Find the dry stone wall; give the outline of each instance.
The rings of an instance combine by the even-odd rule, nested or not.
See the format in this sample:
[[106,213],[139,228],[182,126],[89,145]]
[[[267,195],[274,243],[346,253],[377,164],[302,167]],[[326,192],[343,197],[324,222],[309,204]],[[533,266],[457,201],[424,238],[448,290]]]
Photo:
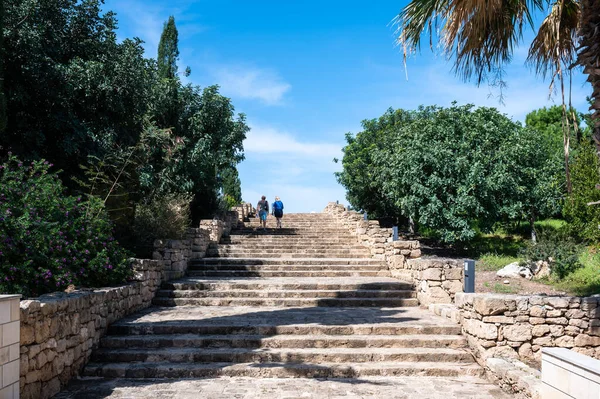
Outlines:
[[207,249],[211,243],[218,243],[223,236],[229,235],[232,228],[238,225],[238,217],[239,213],[236,211],[231,211],[226,214],[223,220],[218,219],[201,221],[198,228],[191,228],[187,230],[186,238],[181,240],[163,239],[157,239],[154,243],[153,259],[163,263],[163,281],[180,278],[184,276],[187,270],[188,261],[192,259],[197,259],[205,257]]
[[482,362],[491,357],[510,358],[519,359],[526,362],[538,364],[541,360],[541,348],[546,347],[555,347],[568,348],[577,352],[600,360],[600,297],[519,296],[515,295],[473,294],[457,293],[455,303],[461,314],[463,332],[466,336],[478,359]]
[[155,294],[162,282],[184,276],[187,270],[187,263],[191,259],[204,257],[210,243],[219,241],[223,235],[229,234],[232,227],[238,224],[238,212],[228,212],[223,220],[203,220],[197,228],[189,229],[184,240],[156,240],[154,244],[153,260],[133,259],[134,279],[129,285],[111,288],[55,293],[20,302],[20,397],[33,399],[48,398],[54,395],[82,370],[110,324],[128,315],[150,306]]
[[364,220],[362,215],[354,211],[348,211],[343,205],[331,202],[327,206],[323,212],[334,217],[342,226],[353,234],[357,236],[360,244],[370,249],[373,258],[385,259],[391,270],[398,270],[402,269],[406,259],[421,257],[420,245],[418,241],[411,241],[405,240],[393,241],[393,233],[391,228],[382,228],[377,220]]
[[417,297],[421,305],[440,304],[448,304],[454,302],[456,294],[463,292],[463,264],[459,260],[444,258],[422,258],[418,259],[409,259],[405,264],[405,269],[409,274],[405,275],[405,279],[409,276],[415,285],[417,292]]
[[162,266],[159,261],[135,259],[133,263],[135,281],[128,285],[118,287],[92,290],[83,290],[70,293],[55,293],[42,296],[36,299],[21,301],[20,306],[21,329],[20,334],[20,389],[22,398],[31,399],[49,398],[57,393],[72,378],[78,374],[89,359],[93,348],[97,347],[99,340],[106,332],[108,325],[121,318],[150,306],[153,297],[162,282]]

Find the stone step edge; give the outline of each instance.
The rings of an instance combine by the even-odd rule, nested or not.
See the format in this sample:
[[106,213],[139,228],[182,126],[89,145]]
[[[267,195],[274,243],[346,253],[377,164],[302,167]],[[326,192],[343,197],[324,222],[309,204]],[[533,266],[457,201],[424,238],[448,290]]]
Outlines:
[[104,336],[101,340],[138,340],[157,341],[164,340],[192,340],[196,339],[207,340],[243,340],[286,341],[318,340],[329,341],[368,341],[372,340],[405,341],[412,341],[416,340],[427,341],[455,341],[466,342],[466,338],[462,335],[456,334],[415,334],[393,335],[382,334],[372,335],[361,334],[351,335],[304,334],[300,335],[287,334],[283,335],[236,334],[162,334],[140,335],[111,335]]
[[205,376],[237,376],[260,377],[290,376],[297,377],[303,376],[321,377],[344,376],[348,377],[369,376],[395,376],[411,375],[434,376],[472,376],[483,377],[485,372],[477,363],[453,363],[421,362],[384,362],[360,363],[320,363],[316,364],[304,363],[287,363],[283,365],[279,363],[198,363],[190,364],[184,363],[89,363],[84,370],[84,376],[94,376],[136,378],[191,378]]

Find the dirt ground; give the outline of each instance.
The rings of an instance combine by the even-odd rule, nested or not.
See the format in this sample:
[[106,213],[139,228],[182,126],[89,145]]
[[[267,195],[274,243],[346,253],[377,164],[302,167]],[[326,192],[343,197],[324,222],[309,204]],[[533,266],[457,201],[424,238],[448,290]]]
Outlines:
[[[481,271],[477,270],[475,276],[475,288],[476,292],[489,293],[521,294],[528,295],[542,294],[549,295],[565,295],[565,292],[557,290],[553,287],[539,282],[522,278],[501,278],[497,276],[495,271]],[[508,284],[504,284],[507,280]]]

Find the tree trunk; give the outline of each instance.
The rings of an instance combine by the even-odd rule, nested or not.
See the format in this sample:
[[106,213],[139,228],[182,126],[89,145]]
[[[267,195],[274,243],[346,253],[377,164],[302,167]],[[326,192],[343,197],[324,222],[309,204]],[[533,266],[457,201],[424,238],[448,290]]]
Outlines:
[[592,104],[590,108],[593,112],[592,119],[593,138],[595,142],[598,156],[600,157],[600,1],[596,0],[582,0],[582,15],[579,33],[581,38],[581,45],[578,54],[577,63],[584,68],[584,73],[588,75],[587,81],[591,83],[593,91],[592,96]]
[[536,220],[535,215],[533,212],[531,216],[530,215],[530,220],[531,238],[532,242],[535,243],[537,242],[537,233],[535,229],[535,222]]

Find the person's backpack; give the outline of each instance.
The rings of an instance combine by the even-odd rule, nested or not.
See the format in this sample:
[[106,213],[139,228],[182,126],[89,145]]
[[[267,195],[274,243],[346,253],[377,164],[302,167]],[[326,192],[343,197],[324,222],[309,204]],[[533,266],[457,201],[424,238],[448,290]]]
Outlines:
[[277,201],[273,203],[273,208],[274,212],[276,210],[281,210],[281,202]]
[[269,206],[268,201],[264,200],[266,201],[262,201],[261,206],[261,210],[262,210],[268,213],[269,209]]

